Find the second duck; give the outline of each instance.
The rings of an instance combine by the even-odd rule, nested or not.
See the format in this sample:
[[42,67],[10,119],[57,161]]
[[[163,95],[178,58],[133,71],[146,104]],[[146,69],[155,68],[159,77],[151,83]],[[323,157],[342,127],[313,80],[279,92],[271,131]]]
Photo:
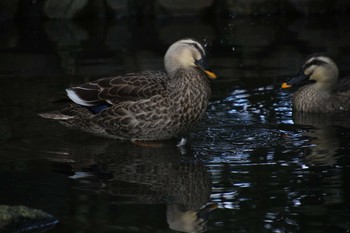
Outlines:
[[335,62],[328,56],[321,54],[315,54],[309,57],[308,57],[303,65],[299,74],[288,81],[282,84],[282,88],[289,88],[295,86],[298,88],[293,95],[292,102],[293,109],[297,111],[320,113],[329,113],[350,112],[350,78],[344,78],[338,79],[339,71]]

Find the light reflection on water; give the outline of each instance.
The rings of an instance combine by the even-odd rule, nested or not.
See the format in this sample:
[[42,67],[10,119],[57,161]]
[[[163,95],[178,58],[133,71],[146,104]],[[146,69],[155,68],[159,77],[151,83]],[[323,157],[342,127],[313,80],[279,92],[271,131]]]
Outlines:
[[[169,232],[167,211],[178,212],[198,212],[201,206],[212,202],[217,203],[219,209],[212,211],[207,224],[192,224],[202,230],[208,226],[208,232],[345,232],[350,230],[349,151],[350,134],[348,117],[332,117],[308,114],[292,114],[290,94],[279,89],[279,85],[290,74],[297,71],[304,56],[315,50],[330,50],[343,59],[339,62],[343,71],[349,59],[339,51],[349,49],[349,43],[328,35],[332,43],[322,44],[311,35],[316,31],[329,35],[336,33],[328,24],[321,28],[308,25],[319,24],[312,21],[286,21],[283,25],[271,23],[272,20],[239,19],[226,22],[219,21],[212,25],[194,20],[187,21],[165,20],[155,26],[148,21],[138,29],[127,23],[113,23],[108,27],[100,22],[90,25],[73,22],[48,22],[44,24],[46,38],[37,38],[38,34],[22,37],[14,31],[2,37],[7,42],[14,33],[16,40],[2,45],[7,49],[1,50],[2,70],[1,77],[6,88],[1,93],[1,103],[4,114],[1,118],[1,143],[0,183],[2,192],[0,204],[23,204],[42,209],[51,213],[60,219],[61,223],[50,232],[116,232],[120,231]],[[184,154],[174,147],[175,140],[166,143],[161,147],[143,148],[132,144],[101,139],[66,129],[56,123],[38,118],[35,113],[58,107],[47,100],[56,100],[67,86],[101,76],[150,68],[158,69],[162,68],[162,55],[168,44],[181,37],[189,35],[205,39],[207,46],[211,51],[212,69],[221,76],[213,85],[213,99],[210,104],[205,118],[191,135],[188,147]],[[33,39],[46,40],[46,48],[41,48]],[[341,24],[336,28],[347,38],[348,32]],[[140,43],[140,36],[146,33],[150,36]],[[33,45],[42,52],[28,49]],[[13,93],[19,93],[15,99]],[[176,30],[176,35],[169,33]]]
[[[223,99],[211,103],[208,113],[208,119],[203,124],[207,130],[200,131],[195,137],[194,147],[199,155],[208,159],[207,163],[212,174],[213,182],[212,201],[218,202],[220,208],[230,216],[227,210],[231,209],[236,212],[235,216],[237,225],[250,222],[252,218],[262,218],[261,228],[273,232],[323,232],[323,227],[313,218],[330,218],[332,213],[340,213],[343,208],[339,206],[344,202],[343,178],[342,170],[347,168],[343,165],[341,169],[336,168],[346,155],[339,153],[339,140],[335,133],[349,128],[349,120],[345,117],[333,117],[308,114],[292,114],[290,99],[290,93],[281,92],[278,88],[267,87],[254,88],[251,92],[245,89],[236,89]],[[335,229],[341,232],[350,228],[346,219],[347,223],[339,221],[329,224],[327,229]],[[223,218],[214,214],[215,220],[219,222],[218,226],[230,226],[233,220],[229,217]],[[251,99],[252,96],[272,96],[273,104],[268,103],[272,98]],[[245,225],[242,232],[255,232],[251,226]],[[253,210],[267,214],[259,216],[259,214],[247,215]],[[339,125],[346,128],[336,129],[333,125]],[[231,227],[241,233],[240,227]]]

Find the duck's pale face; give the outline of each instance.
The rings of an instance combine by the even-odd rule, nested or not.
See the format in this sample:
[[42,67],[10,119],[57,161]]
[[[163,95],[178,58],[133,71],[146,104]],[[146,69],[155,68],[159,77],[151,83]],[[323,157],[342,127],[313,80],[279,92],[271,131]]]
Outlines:
[[170,77],[174,76],[178,69],[181,68],[197,67],[201,69],[211,78],[216,78],[215,74],[212,73],[206,70],[205,65],[205,51],[202,45],[196,41],[189,39],[185,39],[176,42],[170,46],[168,50],[165,55],[164,61],[166,70]]
[[305,75],[309,77],[310,80],[313,80],[320,83],[327,83],[332,84],[336,82],[337,80],[339,71],[335,62],[328,57],[322,56],[316,56],[318,57],[313,57],[307,60],[304,65],[303,67],[303,71]]
[[181,45],[180,47],[179,45],[171,56],[173,56],[173,61],[179,65],[179,66],[186,67],[195,67],[196,65],[195,61],[203,59],[202,55],[200,54],[196,48],[190,45]]
[[300,72],[289,80],[283,83],[281,87],[284,88],[289,88],[293,86],[302,86],[308,84],[312,84],[312,87],[319,90],[325,90],[326,92],[330,92],[337,81],[338,77],[338,72],[339,74],[338,68],[334,61],[330,58],[326,56],[320,55],[315,55],[306,60],[306,61],[302,67]]

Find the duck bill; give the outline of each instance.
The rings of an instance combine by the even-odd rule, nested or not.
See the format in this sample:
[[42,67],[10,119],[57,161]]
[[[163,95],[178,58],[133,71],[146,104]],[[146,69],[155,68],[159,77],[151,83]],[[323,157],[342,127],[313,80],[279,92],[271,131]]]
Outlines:
[[285,89],[290,88],[296,86],[301,86],[305,84],[309,81],[309,76],[305,75],[302,71],[301,73],[293,77],[287,81],[282,83],[281,88]]
[[198,68],[204,72],[207,76],[208,77],[211,79],[217,79],[217,75],[213,72],[207,69],[203,68],[203,67],[198,65]]
[[217,75],[213,72],[206,68],[207,67],[206,63],[202,58],[201,60],[197,60],[195,63],[199,69],[203,71],[207,76],[208,77],[211,79],[216,79],[217,77]]
[[211,203],[206,205],[202,208],[201,208],[197,214],[199,218],[206,220],[207,220],[210,213],[214,210],[218,208],[218,205],[215,203]]
[[293,85],[289,85],[287,82],[283,82],[281,86],[281,88],[285,89],[293,87],[291,86]]
[[208,70],[203,70],[206,75],[211,79],[217,79],[217,75],[214,73]]

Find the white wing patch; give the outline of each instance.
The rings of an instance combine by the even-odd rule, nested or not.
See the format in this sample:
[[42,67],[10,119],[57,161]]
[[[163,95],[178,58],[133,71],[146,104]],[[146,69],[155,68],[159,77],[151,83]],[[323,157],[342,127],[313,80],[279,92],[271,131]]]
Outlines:
[[[95,106],[95,101],[88,101],[81,99],[82,98],[78,95],[77,94],[74,89],[70,88],[68,88],[66,89],[67,95],[71,100],[77,104],[84,106],[88,106],[87,107],[91,106]],[[77,87],[75,88],[80,88],[78,87]],[[80,89],[85,89],[83,88],[82,88]]]

